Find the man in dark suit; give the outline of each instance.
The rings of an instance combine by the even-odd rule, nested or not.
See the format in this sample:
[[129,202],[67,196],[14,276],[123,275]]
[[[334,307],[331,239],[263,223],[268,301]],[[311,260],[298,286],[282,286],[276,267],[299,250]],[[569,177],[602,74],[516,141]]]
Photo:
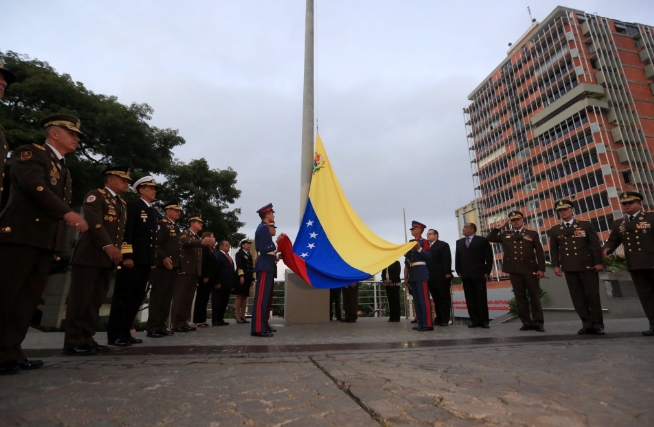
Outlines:
[[358,292],[360,283],[356,283],[342,288],[343,301],[344,317],[339,321],[349,323],[355,323],[358,318]]
[[556,203],[555,208],[562,221],[550,229],[550,252],[554,273],[558,276],[565,274],[566,281],[575,310],[582,321],[582,329],[578,330],[578,334],[588,334],[605,335],[599,285],[599,272],[605,269],[602,262],[601,245],[598,235],[589,221],[576,220],[573,215],[574,203],[569,200],[562,200]]
[[188,321],[190,318],[193,301],[202,271],[202,246],[211,247],[216,243],[214,237],[206,237],[202,239],[199,234],[202,229],[204,222],[200,214],[196,214],[189,217],[189,228],[184,232],[180,236],[182,242],[181,265],[175,284],[171,313],[171,321],[174,332],[187,332],[196,330],[196,327],[190,327]]
[[342,319],[341,302],[341,288],[334,288],[329,290],[330,292],[330,320],[334,320],[334,315],[336,320],[340,321]]
[[[540,293],[539,280],[544,277],[545,265],[544,253],[538,232],[526,229],[524,225],[524,215],[518,211],[513,211],[508,214],[509,218],[501,228],[494,228],[487,237],[488,241],[502,244],[503,250],[503,264],[502,271],[508,273],[515,296],[518,309],[518,315],[523,324],[520,330],[535,330],[539,332],[545,332],[544,325],[544,317],[540,299]],[[506,229],[510,222],[512,229]]]
[[471,321],[468,326],[472,328],[476,327],[489,328],[489,319],[486,283],[492,270],[493,262],[493,256],[491,247],[486,238],[476,235],[477,228],[474,223],[466,223],[462,230],[465,237],[456,241],[455,269],[462,281],[467,306]]
[[121,249],[123,257],[122,268],[117,271],[107,330],[108,345],[125,346],[142,343],[142,340],[131,336],[131,329],[136,316],[144,300],[151,271],[155,267],[157,220],[156,213],[151,204],[156,198],[156,182],[152,176],[145,176],[134,183],[133,190],[140,195],[140,199],[128,202],[126,207],[127,216]]
[[[3,183],[5,175],[4,172],[4,166],[6,162],[9,149],[4,136],[4,129],[0,124],[0,200],[0,208],[2,205]],[[4,63],[0,59],[0,98],[1,100],[7,87],[16,81],[16,75],[12,72],[4,67]]]
[[401,315],[400,299],[401,269],[401,265],[399,261],[396,261],[382,271],[382,280],[384,284],[389,306],[389,317],[388,322],[399,322]]
[[[269,224],[274,224],[275,217],[272,202],[257,211],[262,221],[258,226],[255,235],[255,246],[258,256],[255,262],[255,271],[257,276],[251,325],[251,335],[259,337],[273,337],[272,333],[268,331],[268,325],[267,320],[269,315],[268,304],[273,290],[275,273],[276,273],[277,247],[273,241],[269,227]],[[280,236],[277,241],[281,240]]]
[[429,289],[434,302],[436,315],[433,323],[442,326],[448,326],[451,315],[451,295],[450,290],[452,277],[451,262],[451,251],[449,245],[445,242],[439,240],[439,233],[433,229],[429,229],[427,233],[427,239],[430,244],[431,259],[427,264],[429,272]]
[[230,243],[226,240],[220,241],[219,250],[216,254],[217,260],[217,275],[216,282],[212,291],[212,326],[221,326],[230,325],[224,319],[225,312],[229,302],[231,291],[235,283],[235,270],[234,262],[229,253],[230,247]]
[[167,321],[169,316],[175,284],[181,264],[181,252],[182,248],[180,236],[181,233],[177,223],[181,215],[181,206],[175,201],[163,205],[166,217],[159,221],[157,233],[157,261],[152,280],[152,286],[150,294],[149,312],[146,329],[148,337],[157,338],[172,335],[175,333],[167,329]]
[[44,362],[26,360],[21,348],[32,317],[45,287],[54,253],[66,251],[66,224],[80,232],[86,231],[88,227],[86,220],[70,208],[72,181],[64,159],[64,155],[76,151],[79,139],[84,136],[80,131],[80,122],[76,117],[68,115],[53,115],[40,120],[46,138],[45,145],[31,144],[21,146],[13,153],[10,177],[11,183],[11,193],[7,204],[0,214],[0,270],[2,277],[0,288],[0,375],[15,373],[20,370],[40,368]]
[[637,192],[625,192],[619,197],[625,217],[614,221],[611,228],[611,232],[603,250],[603,255],[607,256],[614,251],[622,244],[626,263],[645,313],[649,321],[649,329],[641,333],[646,336],[654,336],[654,228],[654,212],[644,212],[642,203],[643,195]]
[[99,321],[99,311],[109,290],[111,277],[122,260],[121,249],[126,218],[126,202],[119,197],[128,191],[130,180],[130,170],[125,167],[109,167],[103,171],[105,188],[90,191],[85,197],[83,211],[90,228],[81,234],[72,258],[71,284],[67,300],[67,306],[64,345],[64,353],[71,355],[87,355],[94,354],[98,351],[108,351],[109,347],[97,343],[94,338]]

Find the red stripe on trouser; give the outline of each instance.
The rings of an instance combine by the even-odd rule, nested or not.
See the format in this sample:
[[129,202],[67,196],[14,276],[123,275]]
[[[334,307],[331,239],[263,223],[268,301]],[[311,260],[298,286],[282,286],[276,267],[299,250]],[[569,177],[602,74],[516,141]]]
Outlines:
[[257,315],[255,327],[255,332],[260,333],[263,331],[262,325],[264,324],[263,315],[263,309],[262,305],[265,292],[266,280],[266,271],[262,271],[260,276],[260,280],[256,304],[256,313]]
[[428,281],[423,281],[422,283],[422,287],[425,309],[425,311],[427,319],[427,327],[433,327],[433,320],[431,310],[431,305],[429,297]]

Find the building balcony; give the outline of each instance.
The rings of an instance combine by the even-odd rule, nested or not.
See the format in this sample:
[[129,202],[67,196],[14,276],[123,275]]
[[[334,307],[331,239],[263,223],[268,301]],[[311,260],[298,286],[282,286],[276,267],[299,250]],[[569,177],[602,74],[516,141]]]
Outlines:
[[651,59],[651,55],[648,50],[647,48],[643,49],[639,52],[639,54],[640,60],[644,63],[649,64],[652,62]]

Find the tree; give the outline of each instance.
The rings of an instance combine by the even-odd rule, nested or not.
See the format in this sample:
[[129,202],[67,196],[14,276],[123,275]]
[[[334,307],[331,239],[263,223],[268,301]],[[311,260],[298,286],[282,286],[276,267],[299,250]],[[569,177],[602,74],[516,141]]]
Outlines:
[[48,115],[58,113],[72,114],[80,118],[82,131],[86,136],[75,153],[66,157],[75,181],[73,192],[73,205],[79,205],[87,191],[98,186],[101,181],[101,170],[109,164],[127,165],[150,173],[161,173],[169,167],[173,158],[172,149],[185,143],[177,130],[157,128],[148,124],[154,109],[146,104],[132,104],[128,106],[119,103],[116,97],[96,94],[86,89],[82,83],[74,82],[68,74],[59,74],[47,63],[11,51],[6,53],[0,52],[0,57],[17,76],[17,82],[10,86],[0,104],[0,122],[5,129],[5,136],[12,150],[23,144],[42,143],[44,138],[38,123],[40,119]]
[[179,162],[175,162],[163,173],[167,179],[164,185],[160,186],[157,193],[157,198],[164,203],[178,199],[183,208],[181,223],[186,224],[187,219],[194,214],[201,214],[205,224],[202,231],[212,231],[217,240],[224,239],[229,240],[233,246],[246,236],[236,231],[245,224],[239,221],[240,208],[229,210],[229,204],[233,204],[242,192],[235,187],[237,174],[231,167],[223,170],[215,169],[210,169],[206,160],[202,158],[186,164]]

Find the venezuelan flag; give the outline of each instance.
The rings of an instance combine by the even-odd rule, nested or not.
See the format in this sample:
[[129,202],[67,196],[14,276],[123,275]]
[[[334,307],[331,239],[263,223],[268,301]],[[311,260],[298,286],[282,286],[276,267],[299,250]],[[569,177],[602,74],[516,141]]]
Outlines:
[[393,244],[379,237],[366,226],[350,205],[335,175],[320,137],[317,135],[312,178],[308,201],[296,240],[293,245],[288,238],[281,240],[278,248],[284,255],[285,264],[308,283],[317,288],[337,288],[349,285],[368,278],[387,267],[411,249],[415,243],[399,245]]

